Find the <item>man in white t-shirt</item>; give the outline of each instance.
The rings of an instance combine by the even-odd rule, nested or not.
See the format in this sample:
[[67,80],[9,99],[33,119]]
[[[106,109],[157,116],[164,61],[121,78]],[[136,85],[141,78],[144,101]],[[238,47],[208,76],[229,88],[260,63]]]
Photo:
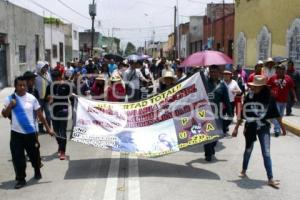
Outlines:
[[15,93],[7,97],[5,101],[5,107],[2,111],[2,115],[6,118],[11,118],[11,133],[10,148],[14,167],[16,176],[16,182],[15,189],[18,189],[26,185],[26,161],[24,151],[25,149],[29,157],[35,173],[34,176],[35,179],[41,179],[40,165],[39,146],[36,135],[37,131],[37,122],[36,115],[40,120],[46,127],[47,131],[50,135],[54,135],[54,132],[50,128],[46,120],[43,116],[40,106],[37,99],[32,95],[26,92],[26,80],[21,76],[16,78],[14,83],[15,87]]
[[128,96],[128,102],[132,102],[137,101],[141,99],[140,82],[140,81],[144,81],[148,83],[151,80],[146,79],[143,75],[140,70],[140,65],[139,61],[135,60],[130,60],[130,67],[124,72],[124,76],[123,79],[126,85],[126,93]]
[[274,74],[275,76],[276,72],[275,66],[276,64],[272,58],[271,57],[267,59],[265,63],[265,67],[262,68],[262,75],[266,76],[269,80]]

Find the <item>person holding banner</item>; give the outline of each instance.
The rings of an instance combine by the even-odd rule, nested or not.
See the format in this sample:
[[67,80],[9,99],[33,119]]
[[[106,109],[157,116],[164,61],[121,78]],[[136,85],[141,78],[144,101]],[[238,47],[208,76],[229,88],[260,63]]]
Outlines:
[[[224,135],[226,132],[226,128],[224,123],[224,119],[223,112],[225,106],[227,110],[230,114],[231,112],[231,106],[229,98],[228,91],[226,84],[222,81],[220,81],[221,77],[220,69],[217,65],[213,65],[209,67],[209,75],[208,79],[204,74],[203,70],[200,72],[210,103],[212,106],[212,110],[218,119],[216,119],[216,120],[220,127],[224,128],[223,129]],[[209,162],[212,161],[212,156],[216,155],[215,154],[215,147],[217,143],[217,141],[210,143],[204,145],[205,155],[205,160]]]
[[148,82],[151,80],[146,79],[141,72],[139,68],[140,64],[138,60],[131,60],[129,61],[130,67],[125,71],[123,79],[125,83],[126,93],[128,96],[128,102],[132,102],[137,101],[141,99],[140,83],[140,79],[142,81]]
[[51,116],[52,120],[53,128],[56,134],[56,138],[58,145],[58,155],[61,161],[66,159],[65,155],[67,140],[67,126],[68,118],[69,102],[69,98],[70,98],[73,91],[72,90],[72,85],[67,83],[66,81],[62,80],[62,75],[59,71],[55,70],[52,73],[53,80],[55,80],[52,84],[47,87],[45,97],[51,106]]
[[261,147],[262,154],[265,168],[267,173],[268,181],[268,185],[277,189],[278,189],[279,182],[273,180],[272,164],[270,152],[270,129],[271,125],[268,120],[276,118],[280,125],[284,136],[286,135],[286,131],[281,121],[280,113],[278,111],[275,99],[271,94],[271,92],[267,85],[267,77],[260,75],[256,75],[253,82],[249,83],[248,84],[251,90],[246,96],[244,102],[242,115],[242,119],[238,119],[238,121],[233,131],[232,136],[235,137],[238,135],[238,129],[241,124],[243,118],[245,121],[245,126],[244,133],[246,144],[243,159],[243,163],[242,170],[239,177],[246,177],[246,173],[253,148],[254,144],[258,137]]
[[110,78],[110,84],[107,89],[106,94],[107,92],[107,101],[114,102],[123,102],[125,98],[126,93],[125,91],[125,87],[120,76],[116,74]]
[[103,74],[99,74],[96,78],[91,89],[91,93],[92,99],[97,100],[101,100],[102,102],[105,98],[104,92],[106,83],[105,75]]
[[51,136],[55,134],[49,126],[41,111],[41,107],[37,99],[32,95],[26,92],[26,81],[24,77],[20,76],[15,79],[14,84],[15,88],[15,92],[11,95],[7,97],[4,103],[5,107],[2,111],[3,117],[11,119],[11,132],[10,147],[15,174],[15,178],[17,182],[14,189],[19,189],[26,185],[26,161],[24,151],[26,151],[30,159],[30,161],[34,169],[34,178],[38,180],[42,178],[40,170],[41,165],[39,149],[39,144],[37,138],[37,129],[36,125],[37,121],[36,117],[38,117],[45,127],[47,131]]
[[160,91],[163,91],[169,89],[173,86],[174,86],[176,82],[176,78],[173,72],[174,71],[165,71],[163,75],[160,79],[160,83],[163,83],[160,86],[164,85],[162,86],[164,87],[160,87]]

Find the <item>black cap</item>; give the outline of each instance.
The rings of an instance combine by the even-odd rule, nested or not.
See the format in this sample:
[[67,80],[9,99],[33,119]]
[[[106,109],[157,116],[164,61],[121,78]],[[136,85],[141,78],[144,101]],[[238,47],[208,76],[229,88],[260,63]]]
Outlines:
[[29,80],[36,77],[38,76],[34,73],[30,71],[26,71],[23,75],[23,78],[27,80]]
[[55,79],[62,76],[61,75],[61,74],[59,70],[53,70],[51,73],[52,78]]

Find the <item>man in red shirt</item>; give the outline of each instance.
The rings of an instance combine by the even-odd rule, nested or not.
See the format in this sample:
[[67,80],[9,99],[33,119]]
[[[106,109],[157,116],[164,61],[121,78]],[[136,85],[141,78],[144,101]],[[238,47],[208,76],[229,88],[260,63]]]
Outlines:
[[252,73],[250,75],[247,82],[249,82],[247,83],[253,82],[255,74],[256,75],[261,75],[262,73],[263,63],[264,65],[263,61],[259,60],[255,66],[255,71]]
[[110,79],[111,85],[106,89],[107,97],[107,101],[114,102],[122,102],[126,99],[125,98],[126,93],[124,83],[122,81],[121,77],[117,75],[110,77]]
[[64,75],[65,71],[65,69],[63,65],[59,62],[57,62],[57,64],[54,69],[55,70],[59,71],[61,75]]
[[[286,66],[283,64],[281,64],[277,66],[276,74],[271,77],[268,82],[268,86],[269,84],[271,88],[271,91],[276,100],[277,107],[281,117],[283,117],[287,102],[288,102],[288,97],[289,91],[293,91],[292,92],[294,99],[295,103],[296,102],[298,101],[296,95],[295,89],[295,85],[293,79],[288,75],[286,75]],[[278,137],[280,134],[280,126],[277,120],[273,120],[275,136]]]

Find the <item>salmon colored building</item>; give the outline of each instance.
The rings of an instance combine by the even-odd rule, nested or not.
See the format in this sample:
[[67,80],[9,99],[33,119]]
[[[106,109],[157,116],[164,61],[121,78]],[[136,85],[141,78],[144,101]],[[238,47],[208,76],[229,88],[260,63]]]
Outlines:
[[232,58],[234,53],[233,54],[234,44],[234,26],[235,16],[234,12],[229,14],[225,16],[215,20],[211,20],[208,16],[205,16],[203,22],[204,26],[204,33],[203,35],[205,48],[208,49],[216,50],[221,51],[228,55],[228,56]]

